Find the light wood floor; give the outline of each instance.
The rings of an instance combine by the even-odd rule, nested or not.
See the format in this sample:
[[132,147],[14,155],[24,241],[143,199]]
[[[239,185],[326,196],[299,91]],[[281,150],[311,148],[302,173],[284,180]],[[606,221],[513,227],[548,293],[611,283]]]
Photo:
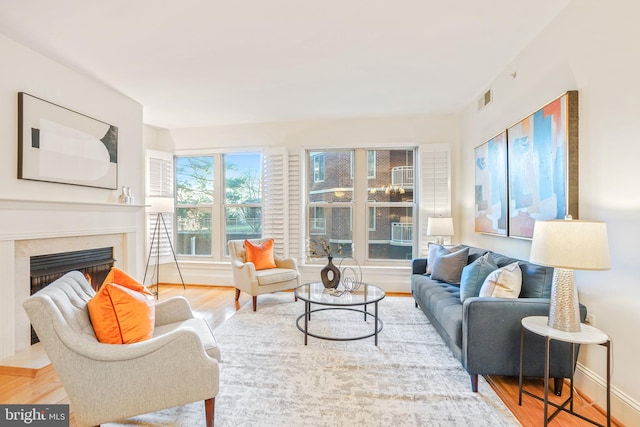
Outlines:
[[[234,301],[235,289],[228,287],[187,286],[185,291],[182,286],[168,285],[160,285],[159,299],[165,299],[175,295],[184,295],[190,302],[194,311],[214,328],[229,318],[242,306],[251,306],[251,298],[245,294],[241,295],[239,303]],[[68,404],[69,400],[56,374],[50,369],[43,369],[41,374],[33,378],[8,375],[0,375],[0,404]],[[486,377],[488,382],[524,427],[543,425],[543,406],[541,402],[524,394],[522,407],[518,405],[518,379],[507,377]],[[575,397],[574,410],[579,413],[600,423],[605,423],[606,419],[601,409],[593,405],[579,394]],[[588,426],[592,424],[562,412],[548,425],[556,427],[579,426]],[[543,385],[541,380],[525,380],[526,389],[540,396],[543,394]],[[568,382],[564,388],[562,398],[558,398],[549,393],[555,403],[563,400],[569,393]],[[269,294],[258,297],[258,311],[260,308],[260,302],[270,298]],[[70,425],[75,426],[72,412]],[[612,419],[614,425],[621,426]],[[394,294],[396,296],[411,296]]]

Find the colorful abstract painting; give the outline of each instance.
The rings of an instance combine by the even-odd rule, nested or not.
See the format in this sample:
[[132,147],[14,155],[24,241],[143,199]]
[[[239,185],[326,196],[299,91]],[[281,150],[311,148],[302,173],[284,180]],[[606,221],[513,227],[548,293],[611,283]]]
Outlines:
[[570,91],[561,96],[507,130],[508,148],[509,216],[509,237],[532,238],[535,220],[561,219],[568,215],[578,218],[578,95],[577,91]]
[[481,145],[475,149],[475,231],[479,232],[507,236],[507,138],[506,131],[503,132]]

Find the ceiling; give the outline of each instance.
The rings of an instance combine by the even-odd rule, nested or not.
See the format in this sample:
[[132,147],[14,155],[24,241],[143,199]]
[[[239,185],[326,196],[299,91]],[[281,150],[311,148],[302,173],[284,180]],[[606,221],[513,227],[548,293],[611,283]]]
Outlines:
[[505,69],[518,52],[568,4],[570,0],[277,0],[190,0],[172,1],[142,0],[1,0],[0,5],[0,32],[11,38],[71,68],[78,69],[144,105],[144,123],[165,128],[196,127],[222,124],[289,120],[455,113],[480,97],[494,78]]

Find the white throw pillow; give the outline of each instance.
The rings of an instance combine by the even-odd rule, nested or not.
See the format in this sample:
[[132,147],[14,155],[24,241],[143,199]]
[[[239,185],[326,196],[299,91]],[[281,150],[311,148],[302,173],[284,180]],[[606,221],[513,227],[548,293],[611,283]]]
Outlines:
[[483,283],[479,293],[479,297],[518,298],[522,287],[522,273],[518,262],[513,263],[495,270],[488,275]]

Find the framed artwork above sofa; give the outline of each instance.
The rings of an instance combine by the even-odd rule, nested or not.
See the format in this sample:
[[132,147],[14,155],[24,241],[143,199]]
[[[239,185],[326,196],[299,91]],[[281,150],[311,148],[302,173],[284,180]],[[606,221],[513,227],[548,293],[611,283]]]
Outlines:
[[578,91],[568,91],[540,109],[507,129],[508,150],[509,218],[509,236],[531,239],[535,220],[563,219],[568,215],[578,219]]

